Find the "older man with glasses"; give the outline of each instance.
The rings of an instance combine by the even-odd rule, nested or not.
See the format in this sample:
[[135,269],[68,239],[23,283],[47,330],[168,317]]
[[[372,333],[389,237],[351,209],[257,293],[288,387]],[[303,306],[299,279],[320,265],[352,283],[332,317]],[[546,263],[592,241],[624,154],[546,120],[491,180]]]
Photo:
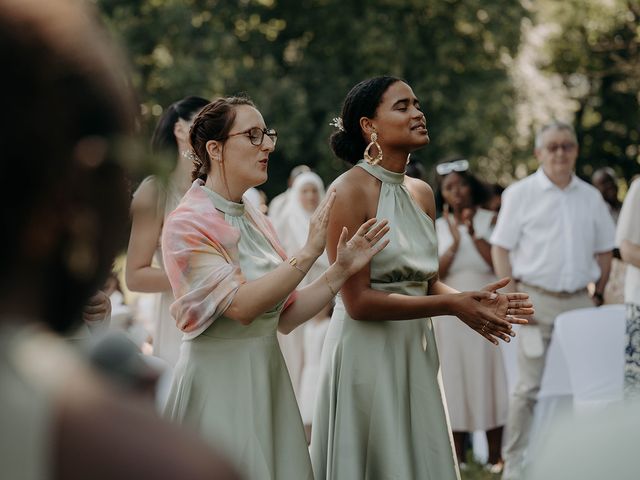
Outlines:
[[[518,382],[511,398],[504,449],[505,469],[503,475],[504,480],[521,478],[525,450],[528,444],[533,416],[555,318],[565,311],[602,304],[602,297],[609,275],[615,232],[614,223],[598,190],[577,177],[574,172],[578,150],[575,132],[570,125],[558,121],[545,126],[538,132],[535,142],[535,155],[541,167],[533,174],[507,188],[503,194],[502,207],[491,239],[494,268],[498,278],[509,276],[515,279],[506,289],[516,292],[516,282],[520,283],[519,290],[528,292],[537,311],[529,325],[521,327],[518,349]],[[596,283],[595,294],[590,299],[586,287],[591,281]]]

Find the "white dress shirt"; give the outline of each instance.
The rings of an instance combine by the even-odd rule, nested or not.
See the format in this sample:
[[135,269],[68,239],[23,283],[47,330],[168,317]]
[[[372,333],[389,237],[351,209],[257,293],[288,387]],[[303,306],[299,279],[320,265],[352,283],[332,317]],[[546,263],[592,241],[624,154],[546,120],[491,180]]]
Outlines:
[[[616,244],[620,246],[623,240],[627,240],[636,245],[640,245],[640,179],[636,179],[631,185],[626,197],[619,217],[616,238]],[[627,263],[624,294],[625,302],[640,305],[640,268]]]
[[557,187],[546,175],[540,167],[537,172],[507,188],[503,193],[501,210],[490,243],[509,250],[513,277],[529,284],[554,292],[573,292],[586,287],[588,283],[598,281],[601,272],[594,255],[614,249],[615,226],[599,191],[574,175],[569,185],[564,190]]

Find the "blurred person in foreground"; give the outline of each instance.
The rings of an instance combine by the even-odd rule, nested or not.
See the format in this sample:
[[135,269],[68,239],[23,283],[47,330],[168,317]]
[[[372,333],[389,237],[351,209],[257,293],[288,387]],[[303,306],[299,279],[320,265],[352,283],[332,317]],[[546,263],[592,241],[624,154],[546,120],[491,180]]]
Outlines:
[[636,401],[617,403],[599,411],[583,412],[577,416],[568,416],[554,423],[540,448],[539,454],[524,478],[528,480],[601,480],[605,479],[620,480],[637,480],[640,470],[640,462],[637,454],[640,441],[640,417],[638,413],[640,404]]
[[[486,432],[488,447],[488,469],[497,474],[502,468],[501,451],[503,428],[506,422],[508,406],[508,394],[505,370],[501,350],[494,347],[461,323],[445,316],[434,319],[434,324],[445,392],[455,447],[459,462],[465,462],[464,440],[467,435],[475,431]],[[438,241],[439,261],[439,277],[448,285],[459,290],[472,290],[497,280],[493,271],[490,239],[494,213],[479,207],[490,194],[480,180],[469,171],[469,162],[463,159],[437,164],[438,184],[436,195],[436,205],[442,208],[442,215],[435,222]]]
[[11,479],[120,479],[124,478],[185,479],[236,478],[223,461],[198,439],[158,419],[147,403],[116,390],[81,361],[60,335],[81,322],[81,309],[108,276],[116,251],[124,245],[127,220],[128,192],[123,170],[115,158],[118,140],[127,136],[133,125],[133,99],[122,73],[124,69],[106,42],[103,30],[76,1],[0,0],[0,62],[4,65],[1,97],[4,111],[0,140],[3,154],[0,169],[3,234],[0,238],[1,271],[0,283],[0,477]]
[[626,273],[624,295],[627,313],[626,328],[625,377],[625,398],[640,399],[640,179],[636,179],[631,185],[623,204],[618,221],[616,236],[616,241],[620,248],[621,256],[626,266]]
[[[573,128],[566,123],[556,122],[544,126],[535,136],[535,155],[540,164],[539,169],[533,174],[507,188],[502,197],[502,205],[496,226],[491,238],[494,269],[498,277],[511,276],[519,281],[518,289],[527,291],[536,307],[536,312],[529,324],[521,327],[518,348],[518,381],[510,401],[503,455],[505,463],[503,479],[521,479],[524,465],[524,455],[529,443],[530,432],[547,353],[556,317],[566,311],[602,304],[604,288],[608,280],[614,242],[614,224],[600,193],[592,186],[578,178],[574,172],[578,151],[577,139]],[[587,285],[594,281],[596,286],[593,297],[589,297]],[[514,281],[507,286],[514,290],[518,282]]]

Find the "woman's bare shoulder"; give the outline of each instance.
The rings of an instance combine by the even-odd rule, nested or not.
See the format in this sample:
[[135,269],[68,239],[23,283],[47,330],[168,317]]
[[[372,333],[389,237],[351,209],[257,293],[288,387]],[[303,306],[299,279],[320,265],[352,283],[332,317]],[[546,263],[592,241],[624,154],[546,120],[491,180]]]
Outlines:
[[159,214],[159,206],[162,200],[163,191],[156,178],[154,177],[147,177],[139,186],[134,193],[131,204],[131,211],[133,215],[143,213]]
[[405,185],[415,202],[433,219],[435,219],[435,199],[432,187],[426,182],[422,180],[406,176],[405,179]]
[[377,180],[361,168],[354,167],[337,177],[331,185],[330,188],[334,188],[338,196],[351,197],[366,194],[371,191]]

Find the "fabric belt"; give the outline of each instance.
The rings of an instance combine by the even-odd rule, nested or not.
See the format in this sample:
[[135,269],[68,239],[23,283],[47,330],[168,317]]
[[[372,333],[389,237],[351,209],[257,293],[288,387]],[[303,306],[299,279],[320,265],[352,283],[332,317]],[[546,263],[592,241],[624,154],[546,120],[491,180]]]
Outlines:
[[525,291],[528,289],[536,291],[541,293],[547,295],[559,298],[567,298],[576,295],[580,294],[587,293],[587,288],[585,287],[571,292],[567,291],[551,291],[522,281],[518,281],[519,285],[523,286]]

